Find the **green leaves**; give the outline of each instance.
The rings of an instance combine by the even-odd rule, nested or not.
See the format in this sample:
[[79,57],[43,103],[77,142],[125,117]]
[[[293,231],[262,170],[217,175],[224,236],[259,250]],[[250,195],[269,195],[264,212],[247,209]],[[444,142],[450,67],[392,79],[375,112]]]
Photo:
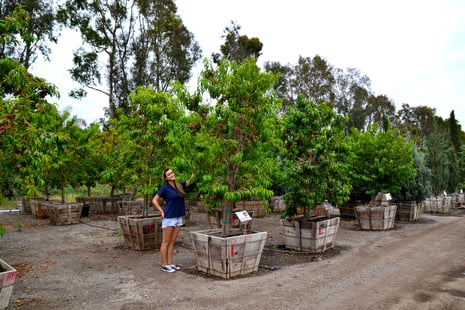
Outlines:
[[22,5],[15,6],[15,8],[11,16],[8,16],[4,19],[0,20],[0,42],[2,46],[12,43],[16,46],[19,42],[14,35],[20,34],[23,39],[27,42],[32,41],[33,37],[28,32],[28,26],[30,18],[26,11]]
[[399,192],[401,188],[401,182],[408,182],[414,179],[416,173],[412,154],[412,143],[407,141],[394,130],[390,127],[385,131],[379,130],[378,124],[369,127],[366,132],[362,133],[357,130],[353,130],[351,135],[352,149],[355,155],[352,165],[351,177],[353,187],[359,189],[362,193],[373,197],[379,192],[389,192],[394,195]]
[[304,208],[308,214],[310,208],[315,208],[318,203],[327,199],[334,204],[341,204],[348,200],[351,188],[350,184],[349,171],[351,156],[343,128],[344,123],[342,117],[336,114],[325,104],[318,104],[305,100],[299,96],[296,103],[296,109],[292,108],[283,120],[284,132],[283,140],[285,144],[286,152],[283,156],[283,163],[285,178],[285,195],[286,207],[282,215],[284,217],[296,215],[297,208]]
[[[45,185],[44,172],[45,168],[51,166],[54,158],[53,154],[54,150],[50,144],[57,140],[51,137],[54,133],[50,126],[58,116],[56,105],[46,102],[45,95],[55,96],[59,95],[54,85],[49,84],[44,80],[29,73],[26,68],[17,61],[10,58],[1,58],[0,63],[0,187],[7,195],[33,195],[40,192],[40,186]],[[0,23],[3,27],[0,31],[0,35],[4,38],[15,34],[15,31],[23,31],[22,27],[26,27],[28,19],[26,13],[21,8],[17,8],[15,14],[19,12],[19,17],[15,16],[11,19]],[[17,23],[19,28],[9,28],[10,22]]]
[[208,181],[203,179],[199,185],[207,203],[211,208],[222,206],[224,201],[231,203],[244,199],[257,198],[267,199],[273,195],[271,188],[273,183],[272,179],[278,168],[278,152],[281,148],[280,129],[277,112],[281,103],[271,91],[277,79],[274,75],[260,71],[252,58],[239,63],[224,60],[215,67],[211,62],[205,61],[196,95],[203,95],[213,100],[210,112],[204,116],[201,128],[197,132],[195,136],[197,145],[202,145],[202,154],[209,154],[205,157],[198,157],[208,162],[208,167],[203,161],[199,167],[209,175]]

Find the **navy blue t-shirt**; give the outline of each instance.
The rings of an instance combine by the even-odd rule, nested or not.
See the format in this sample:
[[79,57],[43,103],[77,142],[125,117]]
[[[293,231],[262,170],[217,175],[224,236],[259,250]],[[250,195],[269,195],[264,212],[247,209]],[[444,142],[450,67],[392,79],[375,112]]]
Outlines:
[[[164,200],[164,218],[174,218],[181,217],[185,215],[185,201],[183,196],[174,188],[168,183],[165,183],[159,190],[157,194]],[[186,187],[186,182],[180,182],[184,190]]]

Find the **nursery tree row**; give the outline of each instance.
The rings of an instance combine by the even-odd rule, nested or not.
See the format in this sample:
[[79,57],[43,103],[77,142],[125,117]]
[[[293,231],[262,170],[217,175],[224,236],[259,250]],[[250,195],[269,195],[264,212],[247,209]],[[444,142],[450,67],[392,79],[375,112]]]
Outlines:
[[[300,58],[296,65],[267,64],[263,70],[255,64],[261,48],[260,40],[239,34],[240,27],[234,24],[225,30],[225,43],[221,48],[221,53],[205,59],[196,89],[190,92],[185,79],[166,76],[167,86],[135,84],[117,96],[110,95],[109,119],[88,126],[68,112],[59,112],[55,104],[48,101],[59,96],[56,87],[29,73],[26,66],[16,59],[5,56],[0,59],[1,100],[0,113],[0,182],[3,197],[47,195],[49,189],[69,186],[87,186],[89,190],[98,183],[109,184],[113,191],[130,191],[149,200],[161,183],[161,172],[167,167],[174,169],[181,180],[194,172],[198,175],[191,198],[201,198],[211,207],[223,206],[230,211],[235,201],[252,198],[268,199],[273,195],[287,195],[290,215],[299,206],[315,207],[317,203],[327,199],[337,205],[352,199],[370,199],[379,191],[390,192],[398,199],[422,201],[428,195],[459,190],[464,179],[463,133],[452,111],[449,119],[443,120],[427,107],[409,107],[406,103],[398,113],[386,96],[376,96],[369,90],[369,79],[353,68],[346,71],[332,68],[323,57]],[[3,47],[35,41],[28,31],[31,18],[20,8],[0,23]],[[95,43],[108,44],[101,35],[89,40]],[[156,8],[143,8],[148,11]]]

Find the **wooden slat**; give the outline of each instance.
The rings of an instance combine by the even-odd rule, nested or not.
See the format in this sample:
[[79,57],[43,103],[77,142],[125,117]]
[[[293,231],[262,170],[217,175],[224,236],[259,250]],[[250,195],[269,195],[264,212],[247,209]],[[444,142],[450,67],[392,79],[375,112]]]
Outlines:
[[393,228],[394,226],[395,219],[397,207],[396,205],[389,205],[391,206],[383,207],[357,206],[355,209],[356,218],[361,228],[365,230],[385,230]]
[[257,271],[266,239],[267,232],[254,232],[237,234],[232,236],[221,236],[221,229],[213,229],[211,230],[191,232],[191,239],[193,247],[197,260],[197,266],[198,270],[208,274],[224,278],[228,278],[251,273]]
[[128,215],[126,216],[119,216],[118,219],[123,236],[123,241],[125,246],[134,250],[142,251],[145,250],[160,249],[163,236],[162,226],[161,228],[162,220],[160,215],[151,216],[146,216]]
[[80,223],[80,219],[83,205],[82,203],[78,203],[60,204],[49,203],[47,206],[47,211],[50,218],[51,225],[65,225],[76,224]]
[[287,248],[301,252],[318,253],[322,253],[335,246],[336,237],[340,221],[340,217],[336,217],[328,219],[314,219],[302,217],[298,217],[293,219],[283,219],[285,244]]

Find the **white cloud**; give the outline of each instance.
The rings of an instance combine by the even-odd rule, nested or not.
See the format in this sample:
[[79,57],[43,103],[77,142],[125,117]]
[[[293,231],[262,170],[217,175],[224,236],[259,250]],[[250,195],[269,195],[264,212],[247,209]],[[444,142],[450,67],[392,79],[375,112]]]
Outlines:
[[87,124],[96,121],[104,116],[104,109],[108,104],[108,98],[100,93],[92,90],[87,90],[89,95],[81,100],[74,99],[68,96],[69,92],[74,89],[79,88],[79,85],[72,80],[68,71],[72,66],[72,62],[73,52],[79,48],[81,44],[81,40],[78,33],[68,29],[61,34],[58,45],[52,46],[52,53],[50,57],[50,62],[40,62],[30,68],[30,71],[36,75],[44,78],[50,83],[55,84],[58,88],[60,95],[60,99],[53,98],[49,99],[52,102],[57,102],[60,110],[68,110],[72,115],[76,115],[80,118],[85,120]]

